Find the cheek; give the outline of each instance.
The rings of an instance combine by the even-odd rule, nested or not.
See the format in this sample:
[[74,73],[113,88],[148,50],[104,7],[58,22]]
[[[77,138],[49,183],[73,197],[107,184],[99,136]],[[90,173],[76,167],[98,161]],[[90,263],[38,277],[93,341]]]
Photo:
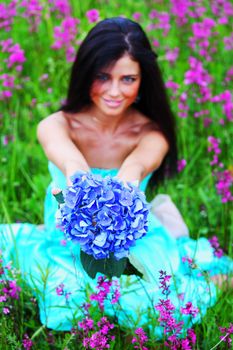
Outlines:
[[134,99],[135,98],[138,96],[140,84],[135,84],[133,85],[128,87],[124,87],[124,88],[123,92],[126,97]]
[[93,98],[93,97],[101,95],[104,91],[105,90],[104,88],[104,84],[103,84],[99,82],[94,82],[90,90],[90,97]]

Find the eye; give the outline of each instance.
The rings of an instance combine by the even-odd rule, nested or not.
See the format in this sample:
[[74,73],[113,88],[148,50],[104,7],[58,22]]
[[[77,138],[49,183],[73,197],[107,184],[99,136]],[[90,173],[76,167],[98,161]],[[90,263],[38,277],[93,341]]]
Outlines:
[[136,79],[136,78],[131,76],[125,76],[122,78],[123,82],[128,83],[132,83],[137,80]]
[[109,78],[108,74],[104,73],[98,73],[96,77],[96,80],[103,82],[107,81]]

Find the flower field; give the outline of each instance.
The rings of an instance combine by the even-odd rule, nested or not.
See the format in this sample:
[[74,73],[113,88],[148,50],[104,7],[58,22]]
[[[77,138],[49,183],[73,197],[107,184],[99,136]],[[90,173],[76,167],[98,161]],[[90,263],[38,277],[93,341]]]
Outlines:
[[[140,23],[147,34],[158,56],[158,61],[162,71],[173,111],[176,117],[179,157],[176,177],[147,190],[147,197],[149,201],[158,193],[169,194],[181,212],[193,238],[208,237],[217,256],[228,255],[232,257],[233,229],[232,203],[233,199],[233,126],[233,64],[232,60],[233,42],[233,3],[229,0],[182,0],[89,0],[85,1],[69,0],[5,0],[0,3],[0,105],[0,163],[0,223],[27,222],[39,225],[43,223],[43,205],[46,189],[50,181],[46,158],[36,138],[36,129],[38,122],[58,109],[65,98],[71,65],[76,51],[83,39],[96,22],[107,17],[125,16]],[[77,319],[71,332],[54,331],[41,325],[38,314],[38,307],[33,291],[26,286],[18,270],[4,264],[0,256],[0,350],[23,349],[31,350],[114,349],[162,349],[207,350],[232,348],[231,340],[233,332],[232,305],[233,297],[231,289],[218,290],[219,300],[199,322],[184,330],[182,321],[176,318],[176,311],[169,299],[169,290],[172,277],[161,270],[159,284],[164,297],[148,316],[148,322],[143,328],[130,324],[128,328],[121,328],[115,318],[108,318],[104,310],[104,300],[108,298],[114,306],[121,298],[119,283],[103,278],[99,278],[95,294],[87,290],[87,299],[83,307],[83,319]],[[180,309],[180,313],[194,320],[199,312],[190,302]],[[55,293],[69,302],[70,292],[63,284],[57,286]],[[156,338],[150,331],[150,326],[160,324],[164,331],[164,338]],[[183,259],[191,270],[197,268],[193,261]]]

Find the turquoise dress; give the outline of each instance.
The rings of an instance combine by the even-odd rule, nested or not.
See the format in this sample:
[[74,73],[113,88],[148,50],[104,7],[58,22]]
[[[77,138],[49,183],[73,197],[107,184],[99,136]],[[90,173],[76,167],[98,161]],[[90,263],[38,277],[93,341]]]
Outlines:
[[[120,325],[127,327],[133,327],[147,325],[149,318],[151,330],[157,337],[163,331],[154,321],[157,317],[154,306],[164,297],[159,286],[159,271],[162,270],[172,276],[170,299],[177,309],[191,301],[200,311],[193,321],[199,321],[209,307],[216,303],[216,290],[214,284],[206,279],[204,271],[208,271],[212,275],[219,273],[228,273],[232,268],[231,260],[227,257],[218,258],[214,256],[212,247],[206,238],[195,240],[185,236],[175,240],[152,213],[149,216],[149,228],[146,236],[136,242],[135,246],[131,248],[131,259],[143,274],[143,278],[134,275],[128,276],[122,275],[119,280],[121,297],[118,304],[113,305],[110,301],[105,301],[105,312],[110,316],[116,316]],[[63,232],[56,228],[55,215],[57,208],[57,203],[51,193],[53,187],[66,188],[66,181],[64,175],[54,164],[48,163],[52,181],[47,190],[45,202],[44,221],[44,226],[42,227],[31,224],[22,224],[0,225],[0,245],[5,263],[13,259],[13,264],[20,269],[24,279],[34,292],[39,304],[41,322],[49,328],[57,330],[70,330],[72,326],[72,319],[83,319],[83,311],[81,305],[87,301],[87,293],[96,292],[97,279],[90,279],[81,265],[79,245],[72,242],[64,242]],[[115,176],[118,169],[91,169],[94,174]],[[183,257],[194,258],[196,266],[190,267],[187,263],[182,261]],[[63,283],[67,298],[63,295],[58,295],[56,288]],[[140,183],[141,190],[145,191],[150,175]],[[189,317],[184,315],[184,321],[188,328]],[[177,318],[181,314],[177,313]]]

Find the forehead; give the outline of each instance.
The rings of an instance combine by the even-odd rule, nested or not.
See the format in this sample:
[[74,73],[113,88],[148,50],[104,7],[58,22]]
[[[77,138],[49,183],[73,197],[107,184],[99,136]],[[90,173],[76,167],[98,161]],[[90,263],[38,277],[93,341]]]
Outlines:
[[138,62],[133,60],[128,54],[126,54],[123,56],[107,68],[103,68],[102,71],[103,71],[110,74],[114,74],[131,75],[136,75],[140,74],[140,66]]

